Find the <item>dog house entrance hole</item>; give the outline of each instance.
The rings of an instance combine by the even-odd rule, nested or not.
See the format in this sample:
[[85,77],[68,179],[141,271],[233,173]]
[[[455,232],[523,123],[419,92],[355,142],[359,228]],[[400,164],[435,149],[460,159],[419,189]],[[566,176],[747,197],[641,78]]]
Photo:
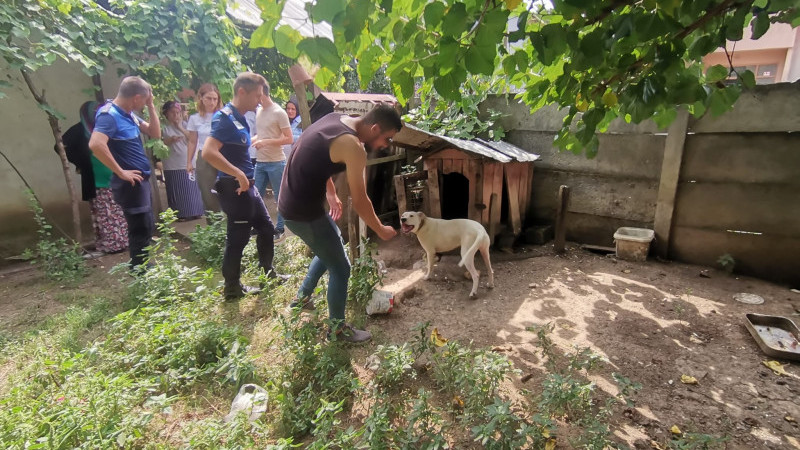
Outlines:
[[443,175],[440,191],[441,191],[441,203],[442,219],[468,218],[469,192],[469,180],[463,175],[459,173],[450,173]]

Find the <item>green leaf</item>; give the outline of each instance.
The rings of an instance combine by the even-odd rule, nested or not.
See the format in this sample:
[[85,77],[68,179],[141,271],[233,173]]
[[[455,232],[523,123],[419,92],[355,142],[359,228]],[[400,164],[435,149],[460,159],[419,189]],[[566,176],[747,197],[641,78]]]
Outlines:
[[444,37],[439,41],[438,56],[437,60],[440,68],[439,75],[445,75],[451,71],[456,65],[456,56],[460,48],[458,42],[452,38],[448,37]]
[[740,80],[742,85],[749,89],[755,88],[756,82],[755,76],[752,71],[746,70],[743,72],[738,74]]
[[467,14],[465,5],[462,3],[456,3],[448,10],[442,23],[442,33],[447,36],[451,36],[457,38],[466,30],[467,22]]
[[37,105],[40,109],[44,111],[49,115],[53,116],[59,120],[66,120],[66,117],[58,111],[48,104],[44,103],[46,104],[37,103]]
[[320,37],[303,39],[297,46],[298,50],[308,56],[311,61],[319,64],[330,69],[334,73],[338,71],[341,65],[341,61],[336,48],[333,42],[326,38]]
[[425,8],[423,15],[425,24],[429,29],[433,29],[438,26],[442,19],[444,15],[445,9],[445,5],[439,1],[435,1],[428,4]]
[[325,88],[329,88],[334,80],[337,78],[337,73],[325,67],[320,67],[317,71],[314,78],[315,84],[321,87]]
[[756,16],[751,23],[752,34],[751,38],[755,40],[763,36],[770,27],[770,19],[768,13],[764,11],[760,11]]
[[345,11],[347,4],[347,0],[317,0],[315,4],[311,8],[311,16],[313,20],[319,22],[319,21],[332,22],[337,15]]
[[249,44],[251,48],[260,48],[258,47],[270,48],[275,46],[273,38],[274,29],[278,22],[278,20],[273,20],[271,21],[266,21],[252,33]]
[[290,58],[295,59],[299,55],[298,46],[299,42],[303,39],[299,32],[291,27],[286,25],[281,25],[274,33],[274,40],[275,48],[282,54]]
[[713,83],[718,81],[723,80],[728,77],[729,71],[727,67],[718,64],[713,66],[708,69],[706,75],[707,81]]

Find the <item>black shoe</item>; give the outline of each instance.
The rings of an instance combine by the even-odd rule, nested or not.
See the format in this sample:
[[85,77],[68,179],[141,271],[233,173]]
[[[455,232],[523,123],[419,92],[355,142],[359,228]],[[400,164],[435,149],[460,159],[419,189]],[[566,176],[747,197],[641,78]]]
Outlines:
[[[276,273],[274,269],[267,272],[267,278],[271,280],[276,285],[281,285],[290,279],[291,275],[284,274],[280,274]],[[265,287],[263,283],[262,284],[261,289]]]
[[230,289],[226,288],[224,291],[224,296],[226,301],[231,301],[240,299],[247,295],[257,294],[262,291],[259,287],[243,285],[241,283],[239,286]]

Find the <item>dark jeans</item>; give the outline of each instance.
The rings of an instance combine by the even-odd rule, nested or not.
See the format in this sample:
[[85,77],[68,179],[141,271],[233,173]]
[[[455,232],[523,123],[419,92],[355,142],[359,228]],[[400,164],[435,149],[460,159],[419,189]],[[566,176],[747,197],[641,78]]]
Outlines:
[[222,274],[225,280],[226,290],[234,290],[239,287],[241,270],[241,262],[243,251],[249,240],[251,227],[256,231],[256,240],[259,262],[259,266],[267,273],[273,269],[274,245],[274,227],[268,212],[261,197],[256,191],[251,180],[249,191],[237,195],[238,182],[234,178],[223,177],[218,179],[215,186],[222,210],[227,216],[227,234],[223,260]]
[[349,279],[351,266],[342,239],[339,229],[328,214],[320,217],[309,222],[301,221],[286,220],[286,225],[292,233],[301,238],[311,249],[315,255],[310,265],[309,270],[297,294],[298,298],[302,299],[312,294],[320,278],[325,271],[329,271],[329,278],[327,296],[329,315],[332,320],[341,321],[345,320],[345,311]]
[[120,179],[115,175],[111,177],[110,185],[114,198],[123,211],[128,227],[129,253],[131,259],[130,263],[131,267],[142,265],[147,255],[144,248],[150,245],[155,229],[155,225],[152,212],[150,192],[149,176],[145,176],[143,180],[133,185]]

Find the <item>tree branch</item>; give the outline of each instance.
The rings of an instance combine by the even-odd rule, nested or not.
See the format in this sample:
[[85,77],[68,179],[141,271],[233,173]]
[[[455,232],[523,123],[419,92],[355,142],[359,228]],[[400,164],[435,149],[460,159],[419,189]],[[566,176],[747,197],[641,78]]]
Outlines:
[[583,24],[582,27],[587,27],[599,22],[600,22],[610,15],[616,9],[622,6],[626,6],[631,5],[636,3],[636,0],[617,0],[601,11],[600,15],[599,15]]
[[[702,17],[695,22],[686,27],[679,33],[675,37],[675,39],[683,39],[694,31],[706,24],[709,21],[714,18],[727,12],[728,9],[736,3],[736,0],[725,0],[724,2],[713,8],[708,9]],[[736,7],[742,7],[747,3],[752,4],[752,0],[750,1],[737,4]]]

